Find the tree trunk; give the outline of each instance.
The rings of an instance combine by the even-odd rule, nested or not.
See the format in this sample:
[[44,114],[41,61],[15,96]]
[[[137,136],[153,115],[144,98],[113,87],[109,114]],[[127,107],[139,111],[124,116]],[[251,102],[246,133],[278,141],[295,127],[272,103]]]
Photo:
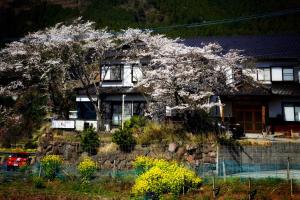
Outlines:
[[96,108],[97,107],[96,111],[97,119],[97,132],[101,132],[99,131],[104,129],[103,128],[102,113],[101,104],[100,100],[101,101],[99,97],[97,97],[97,104]]
[[93,101],[93,99],[90,94],[87,94],[88,98],[89,98],[90,102],[92,102],[94,108],[96,113],[97,127],[97,132],[101,132],[99,131],[103,129],[102,114],[101,104],[100,100],[101,101],[99,97],[97,97],[97,101]]

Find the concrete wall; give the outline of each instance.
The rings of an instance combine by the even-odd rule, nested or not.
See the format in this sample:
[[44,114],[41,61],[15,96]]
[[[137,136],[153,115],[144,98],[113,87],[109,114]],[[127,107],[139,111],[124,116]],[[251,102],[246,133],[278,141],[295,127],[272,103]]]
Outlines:
[[220,145],[218,149],[217,164],[218,162],[218,174],[222,175],[225,167],[226,175],[231,174],[245,172],[254,172],[275,170],[283,170],[287,168],[288,158],[289,160],[291,169],[300,169],[300,143],[277,142],[273,142],[268,145],[246,145],[242,146],[238,145],[224,146],[226,145]]
[[76,120],[75,123],[75,127],[76,131],[83,131],[84,129],[84,123],[90,123],[88,124],[96,129],[97,129],[97,121],[95,120]]

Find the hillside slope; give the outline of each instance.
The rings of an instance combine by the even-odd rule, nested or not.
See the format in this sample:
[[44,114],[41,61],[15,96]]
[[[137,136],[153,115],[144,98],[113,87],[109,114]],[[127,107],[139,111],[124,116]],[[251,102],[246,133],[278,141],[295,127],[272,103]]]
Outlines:
[[[255,15],[259,14],[285,10],[292,11],[296,9],[300,10],[300,1],[296,0],[245,0],[241,1],[237,0],[84,0],[26,0],[22,1],[14,0],[4,0],[0,5],[0,26],[2,27],[0,33],[1,43],[6,42],[19,37],[31,31],[35,31],[42,28],[52,25],[58,22],[72,19],[81,15],[86,19],[96,21],[98,27],[107,27],[110,29],[117,30],[128,27],[151,28],[163,27],[172,25],[200,23],[216,20],[231,19],[236,19],[242,16]],[[265,18],[246,21],[205,26],[194,28],[183,27],[179,28],[157,29],[162,32],[174,37],[180,36],[187,37],[202,35],[239,35],[291,33],[300,33],[300,12],[283,16],[276,16]]]

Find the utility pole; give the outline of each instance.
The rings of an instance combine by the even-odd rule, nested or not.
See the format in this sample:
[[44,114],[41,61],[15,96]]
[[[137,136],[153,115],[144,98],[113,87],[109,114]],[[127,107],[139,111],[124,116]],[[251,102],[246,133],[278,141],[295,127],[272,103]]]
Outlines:
[[121,121],[121,127],[123,131],[124,125],[124,114],[125,100],[125,96],[127,95],[123,94],[122,97],[122,106]]

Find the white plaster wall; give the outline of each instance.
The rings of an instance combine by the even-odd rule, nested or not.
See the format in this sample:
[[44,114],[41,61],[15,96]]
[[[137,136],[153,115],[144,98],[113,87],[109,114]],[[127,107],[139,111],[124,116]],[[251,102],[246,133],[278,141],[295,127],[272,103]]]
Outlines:
[[142,70],[140,67],[134,67],[132,72],[133,74],[133,79],[138,81],[142,79],[143,75]]
[[[76,97],[76,102],[89,102],[90,101],[88,97],[85,95],[79,95],[77,96]],[[97,97],[96,96],[92,96],[93,100],[93,101],[97,101]]]
[[75,123],[75,130],[78,131],[83,131],[84,129],[84,123],[88,123],[93,126],[96,130],[97,128],[97,121],[93,120],[76,120]]

